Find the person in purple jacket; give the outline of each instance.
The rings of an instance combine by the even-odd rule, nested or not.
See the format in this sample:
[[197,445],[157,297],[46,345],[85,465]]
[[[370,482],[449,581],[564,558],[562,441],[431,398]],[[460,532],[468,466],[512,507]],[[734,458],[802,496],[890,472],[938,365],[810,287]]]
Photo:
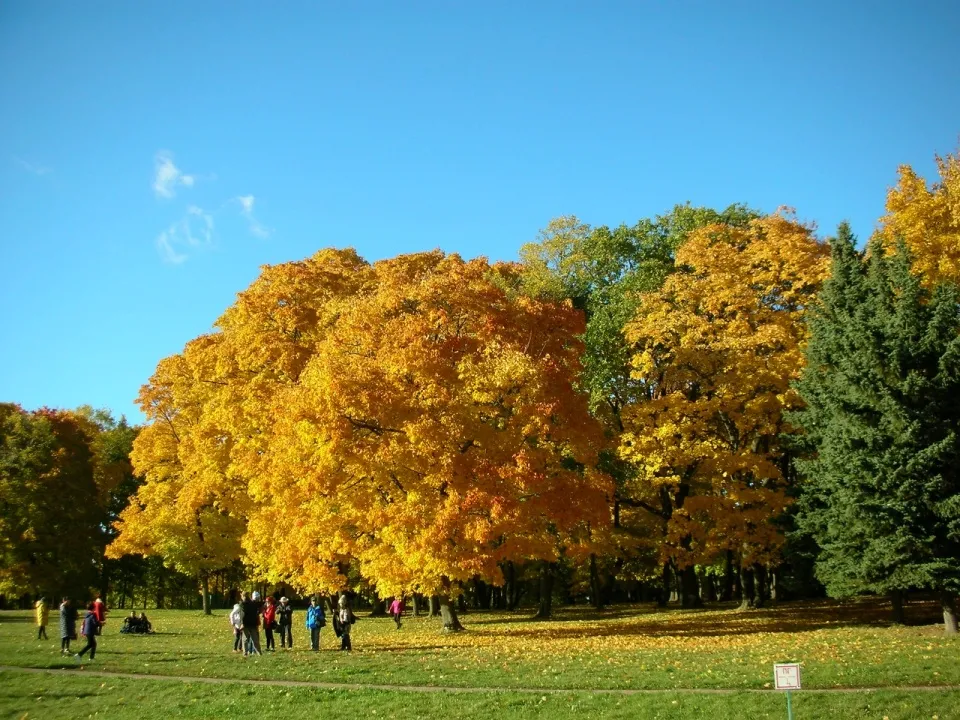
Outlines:
[[81,634],[86,637],[87,645],[74,656],[77,663],[82,662],[82,656],[90,649],[90,661],[94,660],[97,647],[96,637],[100,627],[94,603],[90,602],[87,607],[87,612],[82,625]]

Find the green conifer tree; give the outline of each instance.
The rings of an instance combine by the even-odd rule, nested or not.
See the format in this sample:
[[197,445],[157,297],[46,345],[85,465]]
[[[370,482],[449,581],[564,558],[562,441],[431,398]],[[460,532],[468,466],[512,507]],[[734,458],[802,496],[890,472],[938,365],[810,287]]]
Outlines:
[[849,226],[842,224],[832,245],[833,273],[810,320],[811,337],[807,350],[807,369],[797,386],[807,406],[792,419],[802,432],[801,443],[809,456],[799,464],[804,477],[798,518],[800,531],[811,534],[821,548],[815,572],[833,597],[866,592],[893,594],[896,620],[899,594],[910,589],[933,589],[941,594],[947,633],[957,633],[956,597],[960,589],[960,401],[960,297],[955,286],[941,285],[930,295],[911,271],[909,256],[902,243],[892,258],[876,243],[866,254],[858,253]]

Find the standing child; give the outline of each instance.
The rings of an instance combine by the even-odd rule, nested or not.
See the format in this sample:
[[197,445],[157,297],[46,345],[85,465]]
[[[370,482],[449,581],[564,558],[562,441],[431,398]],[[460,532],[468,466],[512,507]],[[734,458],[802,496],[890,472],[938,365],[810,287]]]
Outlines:
[[238,601],[234,606],[229,616],[229,621],[234,633],[234,641],[233,652],[237,653],[241,652],[243,643],[242,624],[242,606]]
[[86,639],[87,644],[79,653],[74,656],[77,663],[80,663],[84,654],[89,650],[90,652],[90,661],[94,660],[97,647],[97,642],[96,637],[100,627],[95,608],[95,604],[91,602],[87,607],[88,611],[84,619],[81,633]]
[[36,618],[38,629],[37,639],[48,639],[46,631],[46,626],[48,622],[49,614],[49,607],[45,598],[41,597],[36,604]]
[[312,597],[306,616],[306,627],[310,630],[311,644],[312,651],[319,651],[320,647],[320,629],[325,626],[325,615],[322,606],[316,597]]
[[280,604],[277,609],[277,615],[281,638],[281,647],[292,649],[292,619],[293,609],[287,597],[280,597]]

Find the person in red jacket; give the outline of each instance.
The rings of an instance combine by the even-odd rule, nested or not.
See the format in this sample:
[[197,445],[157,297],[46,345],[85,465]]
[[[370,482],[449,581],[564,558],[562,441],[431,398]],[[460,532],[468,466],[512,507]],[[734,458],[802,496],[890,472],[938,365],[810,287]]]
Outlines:
[[99,593],[93,603],[93,612],[97,620],[98,626],[96,634],[101,635],[102,628],[106,621],[106,611],[105,604],[99,595]]
[[265,649],[275,651],[275,641],[273,633],[276,621],[276,605],[273,597],[268,596],[264,605],[262,614],[266,643]]

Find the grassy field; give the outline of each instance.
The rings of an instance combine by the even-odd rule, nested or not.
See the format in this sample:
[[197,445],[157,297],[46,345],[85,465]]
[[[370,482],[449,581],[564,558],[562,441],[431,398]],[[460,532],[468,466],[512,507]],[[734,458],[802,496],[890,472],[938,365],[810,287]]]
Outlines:
[[[853,603],[789,603],[774,609],[739,613],[722,607],[699,611],[653,611],[648,607],[619,608],[599,615],[586,608],[562,609],[554,622],[533,622],[518,614],[470,613],[464,617],[467,633],[442,635],[434,618],[408,618],[399,632],[390,620],[361,617],[354,627],[354,653],[335,652],[333,633],[325,627],[321,653],[309,652],[302,610],[295,614],[295,650],[252,659],[234,655],[225,610],[208,617],[197,612],[167,611],[150,613],[157,635],[137,636],[119,635],[121,613],[115,613],[105,628],[96,661],[78,668],[71,659],[60,658],[58,639],[38,642],[28,612],[0,613],[0,665],[71,670],[69,675],[38,675],[3,671],[0,710],[7,717],[81,717],[102,715],[145,718],[142,707],[163,708],[156,716],[222,717],[231,710],[282,709],[286,717],[312,716],[319,710],[357,712],[386,717],[445,716],[465,717],[497,707],[498,717],[525,717],[550,712],[550,716],[651,717],[786,717],[782,693],[602,695],[581,692],[592,689],[708,689],[763,690],[771,685],[773,662],[801,661],[804,689],[960,685],[960,641],[942,637],[942,625],[889,626],[884,606],[865,600]],[[794,698],[797,717],[960,718],[960,691],[884,691],[872,693],[797,693]],[[188,685],[156,680],[93,677],[91,671],[175,676],[479,688],[569,690],[561,693],[415,693],[387,690],[341,690],[230,685]],[[913,610],[933,620],[934,607]],[[56,613],[52,614],[51,637],[56,636]]]

